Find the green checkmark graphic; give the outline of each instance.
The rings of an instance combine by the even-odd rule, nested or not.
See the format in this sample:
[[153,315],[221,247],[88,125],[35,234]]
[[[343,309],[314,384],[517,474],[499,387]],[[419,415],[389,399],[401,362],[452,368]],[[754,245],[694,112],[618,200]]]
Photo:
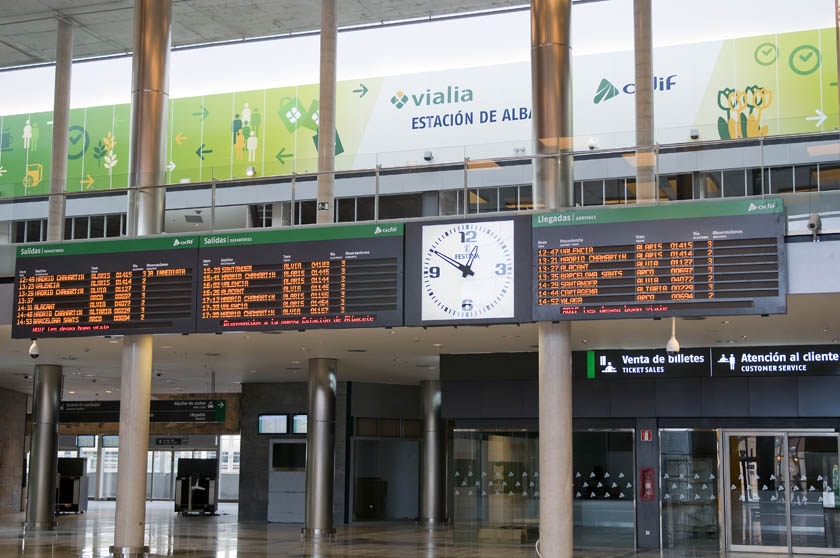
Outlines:
[[70,133],[68,137],[69,141],[72,145],[76,145],[79,141],[83,139],[82,145],[79,151],[75,153],[68,153],[68,160],[75,160],[81,158],[88,149],[90,141],[88,133],[82,126],[74,125],[69,128]]
[[811,45],[801,45],[793,50],[789,58],[789,66],[794,73],[805,76],[813,73],[819,68],[821,61],[821,55],[818,49]]
[[766,42],[757,46],[754,52],[755,61],[760,65],[764,66],[768,66],[776,62],[777,56],[777,51],[776,46],[772,43]]

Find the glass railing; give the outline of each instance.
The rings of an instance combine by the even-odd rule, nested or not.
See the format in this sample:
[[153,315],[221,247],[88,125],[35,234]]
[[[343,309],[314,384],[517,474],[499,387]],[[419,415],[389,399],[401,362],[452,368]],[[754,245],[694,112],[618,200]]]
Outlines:
[[[807,234],[804,224],[811,213],[823,214],[823,232],[840,232],[840,135],[835,132],[730,140],[696,141],[650,146],[643,154],[627,148],[603,149],[593,143],[564,156],[534,154],[530,140],[382,154],[356,158],[364,167],[335,170],[335,218],[341,222],[370,221],[539,209],[534,203],[531,189],[536,161],[573,156],[575,164],[574,205],[617,205],[637,202],[636,177],[640,167],[651,166],[656,184],[653,203],[750,196],[784,195],[788,210],[790,234]],[[202,181],[176,181],[178,168],[167,170],[166,178],[174,182],[141,190],[164,190],[166,212],[163,232],[177,234],[258,227],[291,227],[315,223],[318,171],[310,171],[263,177],[256,168],[248,172],[255,176],[222,176],[211,169],[202,170]],[[62,238],[72,240],[124,235],[128,176],[109,176],[108,188],[96,189],[98,184],[67,184],[68,192],[56,195],[64,200],[66,218]],[[23,195],[5,196],[18,190],[16,185],[0,184],[0,246],[45,240],[50,196],[42,179],[33,175]],[[6,269],[12,253],[0,248],[0,268]],[[310,163],[296,160],[294,168],[303,170]],[[575,146],[584,139],[576,135]]]

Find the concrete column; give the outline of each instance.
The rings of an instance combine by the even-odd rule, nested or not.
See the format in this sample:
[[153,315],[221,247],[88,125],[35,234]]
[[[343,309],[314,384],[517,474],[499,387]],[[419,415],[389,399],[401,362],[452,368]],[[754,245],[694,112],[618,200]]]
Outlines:
[[540,519],[540,546],[543,558],[573,558],[573,455],[572,396],[571,322],[550,323],[542,322],[539,326],[539,431],[540,499],[539,503]]
[[55,525],[55,518],[59,411],[62,386],[62,367],[57,365],[35,365],[32,415],[33,419],[29,472],[29,480],[27,484],[27,503],[24,527],[28,530],[52,530]]
[[317,187],[317,204],[316,223],[334,223],[334,192],[335,146],[336,123],[335,118],[337,38],[337,0],[321,0],[320,69],[319,98],[318,167],[319,173]]
[[123,347],[119,436],[118,470],[114,544],[109,550],[114,557],[147,555],[149,550],[144,544],[147,459],[148,444],[153,340],[151,335],[125,336]]
[[309,360],[309,409],[307,429],[305,521],[302,535],[306,538],[318,539],[335,537],[335,530],[333,524],[334,453],[335,447],[336,397],[337,381],[336,376],[337,360],[326,358],[314,358]]
[[422,523],[433,524],[442,523],[445,519],[445,471],[446,467],[445,460],[444,429],[441,414],[441,387],[439,381],[420,381],[421,396],[424,410],[423,436],[421,446],[421,476],[420,515]]
[[[531,51],[534,153],[544,155],[562,154],[573,150],[571,47],[570,42],[571,0],[531,0]],[[571,205],[573,182],[573,162],[571,154],[557,157],[536,159],[534,167],[533,199],[535,208],[555,209]]]
[[59,241],[63,238],[66,200],[65,199],[69,133],[70,90],[71,80],[73,30],[71,24],[64,20],[58,18],[57,25],[55,80],[54,89],[53,124],[50,182],[50,195],[48,210],[47,241]]
[[160,233],[163,229],[165,192],[163,188],[143,188],[164,183],[167,118],[169,99],[169,57],[171,42],[172,0],[137,0],[135,4],[134,25],[134,49],[131,100],[131,133],[129,149],[129,186],[138,189],[129,191],[127,214],[127,234],[140,236]]
[[[143,236],[160,233],[163,229],[165,190],[161,188],[148,188],[164,183],[165,147],[169,76],[169,57],[171,42],[172,0],[136,0],[135,7],[129,176],[129,186],[139,188],[129,191],[127,231],[129,235]],[[116,514],[114,544],[109,550],[114,557],[148,555],[148,547],[144,545],[146,481],[153,340],[151,335],[125,336],[123,346],[119,439],[120,445],[118,468]]]
[[102,445],[102,437],[100,434],[97,438],[96,474],[95,481],[95,500],[103,500],[104,480],[104,473],[103,469],[104,465],[104,451]]
[[651,0],[634,0],[635,101],[636,121],[636,195],[637,203],[655,203],[658,198],[655,172],[656,166],[656,155],[654,147],[654,109],[653,86],[652,51]]

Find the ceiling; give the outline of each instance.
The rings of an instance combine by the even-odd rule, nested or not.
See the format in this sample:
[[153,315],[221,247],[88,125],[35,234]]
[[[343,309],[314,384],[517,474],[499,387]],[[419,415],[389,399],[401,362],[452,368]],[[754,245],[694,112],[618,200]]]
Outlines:
[[[73,59],[129,53],[132,49],[134,0],[3,0],[0,12],[0,68],[13,66],[48,63],[55,60],[56,18],[63,18],[75,24]],[[320,2],[312,0],[173,0],[172,45],[176,47],[312,31],[320,28]],[[338,0],[338,27],[480,11],[527,4],[521,0],[428,0],[409,2],[393,0]]]
[[[238,392],[243,382],[306,381],[307,359],[315,357],[339,358],[338,380],[349,381],[414,384],[425,379],[438,379],[439,354],[536,351],[538,340],[538,325],[528,324],[520,326],[412,327],[270,333],[238,333],[155,336],[153,393],[209,393],[214,372],[216,392]],[[712,317],[701,320],[677,319],[677,337],[684,348],[692,347],[837,343],[840,336],[840,294],[788,296],[788,314],[775,316]],[[122,340],[95,337],[87,338],[39,340],[41,356],[36,363],[64,365],[65,376],[64,400],[119,399]],[[662,348],[670,335],[670,320],[643,319],[576,322],[572,325],[574,351],[592,348]],[[28,355],[29,340],[11,339],[10,325],[0,327],[0,387],[31,393],[33,361]]]

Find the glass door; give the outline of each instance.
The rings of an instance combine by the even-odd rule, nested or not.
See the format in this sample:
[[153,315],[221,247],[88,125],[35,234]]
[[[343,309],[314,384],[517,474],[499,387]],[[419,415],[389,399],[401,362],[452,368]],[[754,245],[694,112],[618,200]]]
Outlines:
[[729,549],[734,551],[789,552],[819,554],[840,554],[840,524],[837,506],[840,501],[840,491],[838,475],[838,434],[832,433],[747,432],[728,432],[723,436],[727,495],[726,499],[727,535]]
[[746,434],[730,433],[725,437],[728,443],[727,484],[727,499],[729,538],[731,551],[744,551],[788,552],[787,506],[788,502],[785,477],[786,462],[784,434]]

